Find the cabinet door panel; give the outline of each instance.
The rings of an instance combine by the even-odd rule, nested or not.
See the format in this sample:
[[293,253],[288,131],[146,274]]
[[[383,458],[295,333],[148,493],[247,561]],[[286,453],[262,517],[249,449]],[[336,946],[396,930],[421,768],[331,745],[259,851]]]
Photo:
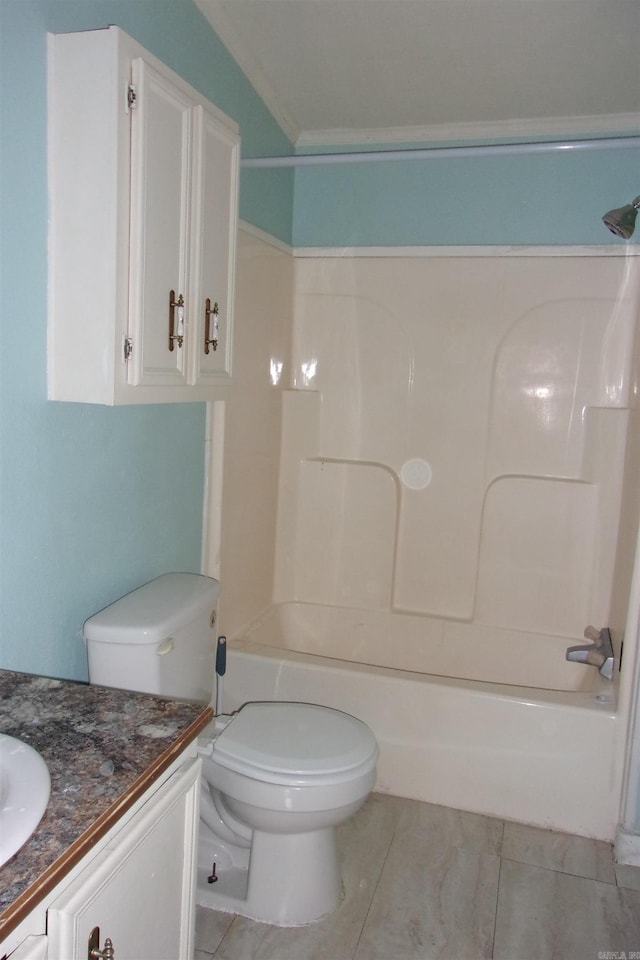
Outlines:
[[104,941],[108,936],[112,940],[117,960],[139,960],[146,958],[170,960],[191,957],[193,952],[193,916],[200,760],[196,759],[185,764],[142,808],[93,862],[84,869],[48,910],[49,960],[86,960],[89,935],[95,926],[100,927],[100,948],[104,950]]
[[[230,378],[231,371],[233,312],[233,291],[237,214],[239,140],[201,105],[194,109],[195,141],[193,175],[194,191],[193,204],[192,259],[194,283],[192,296],[197,305],[200,321],[197,342],[192,344],[192,383],[203,384],[220,382]],[[217,332],[217,344],[205,348],[206,317],[205,312],[207,299],[212,310],[217,306],[217,316],[211,316],[209,326],[211,340]]]
[[[181,385],[186,383],[186,345],[173,341],[173,350],[169,350],[169,314],[170,290],[187,300],[187,266],[189,231],[189,194],[192,103],[184,93],[142,59],[135,59],[132,65],[132,78],[137,100],[132,115],[130,307],[129,335],[132,339],[132,354],[129,364],[129,382],[138,385]],[[175,313],[176,328],[178,323],[178,309]]]

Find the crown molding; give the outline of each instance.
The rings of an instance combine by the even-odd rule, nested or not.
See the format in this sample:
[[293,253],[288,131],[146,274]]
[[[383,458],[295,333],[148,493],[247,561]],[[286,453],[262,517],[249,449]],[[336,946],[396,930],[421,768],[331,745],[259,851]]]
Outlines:
[[640,113],[635,113],[512,120],[503,121],[459,123],[404,127],[302,131],[294,142],[297,148],[377,144],[423,143],[517,139],[523,140],[548,137],[561,137],[566,138],[622,134],[635,134],[640,132]]

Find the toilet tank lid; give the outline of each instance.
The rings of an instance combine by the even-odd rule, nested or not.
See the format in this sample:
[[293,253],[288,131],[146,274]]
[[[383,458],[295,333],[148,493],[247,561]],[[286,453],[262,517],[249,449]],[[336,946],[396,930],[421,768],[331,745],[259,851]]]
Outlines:
[[201,575],[185,573],[167,573],[147,583],[111,604],[87,620],[84,625],[84,638],[93,642],[132,644],[146,644],[159,642],[204,614],[209,614],[217,604],[219,586],[218,581]]

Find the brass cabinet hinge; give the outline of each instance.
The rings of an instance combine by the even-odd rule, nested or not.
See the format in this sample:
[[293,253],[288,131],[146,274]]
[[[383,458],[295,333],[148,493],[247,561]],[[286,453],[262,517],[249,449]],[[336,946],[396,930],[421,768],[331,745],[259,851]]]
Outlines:
[[127,101],[128,109],[134,109],[137,103],[137,96],[135,86],[129,83],[127,90]]
[[125,362],[131,358],[133,351],[133,341],[131,337],[125,336],[123,342],[123,358]]

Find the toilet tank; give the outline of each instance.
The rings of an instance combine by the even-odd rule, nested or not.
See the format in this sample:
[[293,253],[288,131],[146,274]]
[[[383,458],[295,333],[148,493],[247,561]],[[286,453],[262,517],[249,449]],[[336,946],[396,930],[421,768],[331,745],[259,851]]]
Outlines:
[[182,573],[168,573],[138,588],[88,619],[84,626],[84,636],[87,641],[90,683],[209,703],[213,694],[216,636],[215,624],[219,585],[216,580],[201,575]]

